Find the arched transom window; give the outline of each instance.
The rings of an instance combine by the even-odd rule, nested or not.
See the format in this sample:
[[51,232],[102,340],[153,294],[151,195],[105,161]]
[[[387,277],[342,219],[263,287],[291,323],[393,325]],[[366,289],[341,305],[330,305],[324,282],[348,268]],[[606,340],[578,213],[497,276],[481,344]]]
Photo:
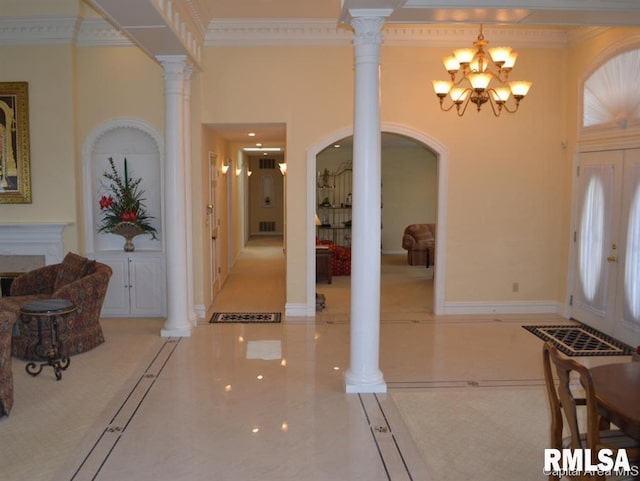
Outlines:
[[640,50],[632,50],[613,57],[598,68],[586,81],[584,87],[584,106],[583,123],[584,127],[609,124],[615,124],[624,129],[631,119],[640,119],[640,90],[637,85],[640,77]]

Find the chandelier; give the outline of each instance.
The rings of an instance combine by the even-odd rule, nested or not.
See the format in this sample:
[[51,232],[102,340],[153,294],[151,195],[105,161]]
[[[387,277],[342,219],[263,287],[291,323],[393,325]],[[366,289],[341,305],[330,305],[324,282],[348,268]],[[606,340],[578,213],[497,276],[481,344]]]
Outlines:
[[[433,80],[433,86],[442,110],[449,111],[455,106],[458,116],[463,116],[470,102],[476,105],[479,112],[484,104],[489,103],[495,116],[499,116],[504,110],[510,113],[516,112],[522,99],[527,95],[532,83],[527,81],[508,81],[517,57],[517,53],[512,51],[512,47],[503,47],[487,48],[488,54],[484,51],[489,42],[484,38],[482,24],[477,40],[473,42],[474,48],[455,49],[452,56],[443,58],[443,63],[451,79],[447,81]],[[450,106],[445,106],[445,100],[448,96],[451,102]],[[510,107],[507,103],[512,95],[514,100]]]

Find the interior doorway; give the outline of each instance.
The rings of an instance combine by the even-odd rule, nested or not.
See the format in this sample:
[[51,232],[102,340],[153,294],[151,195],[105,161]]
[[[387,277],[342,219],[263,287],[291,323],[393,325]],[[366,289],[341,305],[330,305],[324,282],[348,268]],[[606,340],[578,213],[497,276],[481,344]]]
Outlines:
[[[444,146],[434,139],[430,138],[422,133],[406,127],[392,124],[382,124],[383,137],[406,143],[428,152],[433,158],[434,183],[435,187],[433,212],[435,213],[435,222],[438,226],[436,237],[437,246],[431,284],[430,297],[433,300],[431,304],[433,314],[444,314],[444,284],[446,241],[446,196],[448,172],[448,154]],[[308,176],[307,196],[308,204],[308,256],[309,262],[307,282],[307,310],[315,306],[316,281],[315,246],[316,235],[318,231],[317,224],[319,216],[317,210],[319,204],[317,187],[318,183],[318,175],[324,173],[318,169],[317,156],[326,148],[352,137],[353,132],[349,130],[344,130],[336,133],[310,149],[307,156]],[[406,253],[400,245],[394,247],[389,254],[398,257],[387,264],[402,265],[406,260]],[[380,203],[384,213],[384,207],[387,202],[384,192],[384,178],[383,180],[383,198]],[[389,207],[390,216],[399,216]],[[402,235],[397,236],[400,244]],[[391,232],[389,239],[395,239]],[[384,218],[382,228],[385,233]],[[402,230],[407,226],[402,224]],[[319,218],[320,224],[324,221]],[[393,245],[393,240],[388,244]],[[386,134],[396,134],[391,136]]]

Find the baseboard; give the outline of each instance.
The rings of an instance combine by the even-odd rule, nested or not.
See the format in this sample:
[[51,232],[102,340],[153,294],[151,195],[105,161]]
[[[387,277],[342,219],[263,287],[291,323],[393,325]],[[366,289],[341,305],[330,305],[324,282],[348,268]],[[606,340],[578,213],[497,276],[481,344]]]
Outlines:
[[285,306],[285,317],[315,317],[315,305],[309,306],[305,303],[287,303]]
[[445,302],[443,314],[449,315],[454,314],[456,315],[493,314],[563,314],[562,304],[554,301],[516,301],[492,302],[479,301],[475,302]]
[[404,250],[382,250],[381,254],[382,253],[384,255],[406,255],[408,251]]

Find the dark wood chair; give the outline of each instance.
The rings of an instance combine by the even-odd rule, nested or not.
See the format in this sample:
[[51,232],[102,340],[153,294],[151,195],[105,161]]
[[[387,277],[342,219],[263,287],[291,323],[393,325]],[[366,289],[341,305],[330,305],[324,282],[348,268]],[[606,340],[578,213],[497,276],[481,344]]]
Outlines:
[[[599,450],[606,448],[615,451],[625,448],[630,459],[637,459],[640,447],[638,442],[616,429],[610,429],[609,423],[598,415],[596,394],[588,368],[572,359],[562,356],[550,342],[546,342],[543,348],[543,366],[546,388],[551,414],[550,447],[557,449],[592,449],[593,464],[598,464],[597,457]],[[581,432],[579,422],[578,406],[585,406],[586,424]],[[571,373],[577,374],[580,385],[575,384],[573,390],[571,384]],[[606,479],[601,476],[587,476],[579,479]],[[552,364],[555,368],[558,384],[554,380]],[[576,392],[584,388],[584,395],[577,396]],[[550,475],[549,480],[559,480],[558,476]],[[568,437],[563,439],[563,431],[566,427]]]

